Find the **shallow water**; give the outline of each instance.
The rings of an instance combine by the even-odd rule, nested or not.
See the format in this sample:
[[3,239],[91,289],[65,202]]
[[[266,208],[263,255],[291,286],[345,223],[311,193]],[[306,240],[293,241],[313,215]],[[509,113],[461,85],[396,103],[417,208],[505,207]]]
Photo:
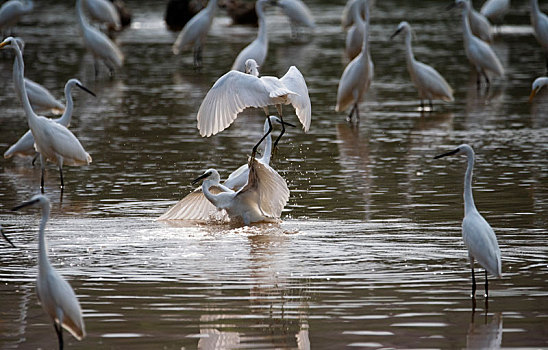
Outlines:
[[[50,261],[76,290],[84,313],[88,337],[80,343],[65,333],[68,348],[170,349],[305,348],[308,341],[312,349],[403,347],[439,348],[520,347],[548,347],[548,264],[546,242],[548,198],[548,93],[541,93],[531,105],[527,103],[531,81],[544,73],[544,57],[528,26],[528,6],[517,3],[493,45],[506,70],[506,78],[479,92],[463,52],[459,12],[445,12],[438,1],[423,1],[418,8],[405,1],[378,1],[372,13],[371,54],[376,67],[373,84],[361,106],[362,120],[357,129],[346,124],[344,113],[334,113],[337,85],[347,60],[343,57],[344,35],[339,25],[343,2],[308,1],[318,24],[314,33],[292,42],[286,19],[275,9],[268,10],[270,49],[261,73],[282,76],[290,65],[296,64],[306,77],[313,106],[313,122],[308,135],[297,129],[289,130],[272,164],[287,179],[292,195],[279,224],[237,228],[219,225],[171,225],[154,220],[193,188],[189,182],[207,168],[216,167],[223,176],[243,164],[262,129],[263,111],[246,111],[228,130],[204,140],[195,127],[195,114],[210,85],[230,67],[236,54],[255,34],[255,28],[233,26],[220,10],[204,51],[203,70],[192,69],[192,54],[174,57],[169,48],[176,35],[165,30],[162,3],[130,3],[135,22],[116,38],[127,58],[124,67],[110,80],[105,69],[95,81],[92,60],[82,47],[72,9],[62,2],[42,1],[15,32],[26,40],[26,76],[47,86],[59,97],[66,79],[77,77],[99,95],[96,99],[82,92],[75,92],[75,115],[71,128],[94,159],[89,167],[65,167],[65,193],[60,197],[57,169],[47,166],[46,193],[52,202],[52,216],[47,229]],[[9,209],[39,192],[39,171],[28,159],[0,160],[0,220],[17,249],[0,240],[0,348],[55,348],[57,341],[50,323],[37,302],[35,292],[38,210],[13,213]],[[464,158],[431,159],[465,141],[476,149],[474,193],[477,206],[495,230],[502,253],[503,279],[491,279],[488,305],[483,298],[483,271],[478,272],[477,308],[472,312],[469,264],[460,233]],[[406,72],[402,38],[388,40],[400,20],[410,21],[416,33],[413,49],[418,60],[434,65],[455,89],[455,103],[436,103],[434,112],[420,115],[416,93]],[[6,83],[0,86],[0,148],[2,152],[27,130],[24,114],[14,94],[11,80],[12,52],[0,52],[0,78]],[[284,108],[289,121],[296,122],[292,109]]]

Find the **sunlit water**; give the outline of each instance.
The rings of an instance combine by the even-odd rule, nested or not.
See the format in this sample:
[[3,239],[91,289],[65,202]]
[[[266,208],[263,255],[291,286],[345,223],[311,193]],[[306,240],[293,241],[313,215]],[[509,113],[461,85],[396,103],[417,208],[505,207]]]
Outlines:
[[[81,92],[75,92],[76,111],[71,128],[94,159],[87,167],[65,167],[66,190],[61,201],[56,166],[47,167],[46,192],[52,202],[52,216],[47,231],[51,263],[70,281],[82,304],[88,337],[79,343],[65,333],[68,347],[86,349],[305,348],[308,342],[313,349],[404,347],[425,348],[548,347],[548,250],[546,246],[548,195],[548,93],[541,93],[533,104],[526,103],[532,80],[544,73],[544,56],[530,31],[527,4],[514,4],[509,26],[501,27],[493,45],[506,70],[505,80],[495,79],[490,90],[478,90],[463,52],[459,12],[445,12],[439,2],[378,1],[372,12],[371,55],[375,64],[375,79],[361,107],[362,119],[358,129],[350,127],[334,109],[338,80],[347,62],[343,56],[344,34],[339,24],[343,3],[308,1],[319,25],[313,34],[292,42],[287,20],[275,9],[268,9],[270,48],[262,73],[282,76],[290,65],[297,65],[307,80],[313,107],[313,121],[309,134],[293,128],[284,139],[272,165],[287,179],[292,194],[281,224],[238,228],[216,225],[171,225],[154,220],[193,188],[189,182],[207,168],[216,167],[223,176],[243,164],[262,129],[263,111],[245,112],[228,130],[208,139],[199,137],[194,118],[202,98],[215,80],[229,69],[237,52],[255,36],[256,28],[233,26],[220,10],[204,50],[203,70],[193,70],[191,53],[174,58],[170,47],[176,35],[164,29],[162,2],[130,3],[135,22],[116,38],[127,58],[123,69],[110,80],[105,69],[95,81],[92,60],[82,47],[72,8],[63,2],[41,1],[15,32],[26,40],[26,75],[50,88],[59,97],[66,80],[76,76],[99,95],[96,99]],[[15,214],[8,210],[39,191],[39,167],[30,167],[30,159],[0,160],[0,220],[17,248],[0,243],[0,348],[55,348],[57,340],[50,322],[38,304],[35,293],[38,212],[31,209]],[[474,188],[477,206],[494,228],[502,251],[503,279],[491,279],[488,308],[483,296],[483,272],[478,273],[479,288],[476,312],[472,313],[470,274],[466,251],[461,239],[463,158],[431,159],[463,142],[471,143],[477,154]],[[456,90],[454,104],[435,104],[435,112],[420,114],[416,92],[406,72],[402,38],[388,41],[399,21],[406,19],[415,29],[414,50],[417,58],[436,67]],[[1,51],[0,146],[2,152],[27,130],[23,112],[13,92],[11,73],[13,53]],[[284,108],[289,121],[296,122],[292,109]]]

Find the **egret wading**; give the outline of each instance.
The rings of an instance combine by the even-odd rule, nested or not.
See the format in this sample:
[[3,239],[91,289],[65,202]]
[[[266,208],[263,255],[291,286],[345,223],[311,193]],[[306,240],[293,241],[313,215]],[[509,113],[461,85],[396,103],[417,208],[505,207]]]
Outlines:
[[532,85],[531,93],[529,97],[529,102],[532,102],[533,99],[539,92],[543,87],[548,85],[548,77],[540,77],[536,79],[535,80]]
[[364,24],[364,33],[361,53],[357,56],[346,66],[339,82],[337,93],[337,101],[335,109],[338,112],[346,110],[350,105],[352,107],[347,117],[348,122],[352,121],[352,117],[355,113],[355,121],[359,123],[359,103],[369,88],[373,79],[374,71],[374,66],[370,56],[368,39],[369,35],[369,4],[366,0],[366,14]]
[[35,114],[31,107],[26,90],[24,86],[24,63],[22,53],[14,38],[8,36],[0,45],[0,49],[6,47],[12,48],[15,52],[16,58],[19,62],[19,73],[15,82],[22,91],[22,96],[23,108],[27,117],[28,124],[34,138],[36,151],[40,153],[41,169],[41,191],[44,192],[44,177],[46,160],[49,160],[57,164],[60,172],[61,189],[64,190],[64,185],[62,168],[64,164],[71,165],[86,165],[92,162],[92,157],[86,152],[79,141],[69,129],[53,120]]
[[465,215],[462,224],[462,231],[463,239],[468,251],[472,276],[472,292],[471,296],[475,299],[476,285],[474,270],[474,262],[477,260],[480,265],[485,269],[485,297],[488,297],[488,279],[487,272],[496,277],[501,277],[501,254],[495,233],[489,224],[481,215],[476,208],[473,197],[472,190],[472,175],[474,164],[474,152],[471,146],[463,144],[451,151],[434,157],[436,159],[447,156],[463,154],[467,156],[467,167],[464,179],[464,205]]
[[[201,185],[182,199],[168,210],[168,211],[158,218],[158,220],[196,220],[205,221],[215,216],[218,211],[216,207],[204,196]],[[246,185],[249,175],[249,163],[245,163],[236,170],[230,174],[228,178],[220,186],[236,192],[241,189]],[[264,131],[265,145],[262,157],[255,159],[261,164],[269,165],[271,157],[272,147],[271,129],[272,123],[276,122],[281,123],[280,119],[274,116],[270,116],[265,122],[264,127]],[[212,187],[210,191],[217,193]]]
[[407,68],[411,79],[418,91],[421,102],[421,110],[424,110],[424,101],[425,99],[429,101],[430,109],[433,110],[432,103],[432,99],[438,99],[449,102],[454,101],[452,89],[446,81],[435,69],[430,66],[420,62],[415,59],[413,53],[411,44],[412,38],[411,27],[407,22],[403,21],[398,26],[397,30],[392,34],[391,39],[400,33],[405,33],[406,53],[406,58]]
[[268,49],[268,35],[266,21],[264,11],[266,5],[268,4],[268,0],[258,0],[255,5],[255,8],[258,19],[258,30],[257,37],[253,41],[240,51],[233,64],[231,70],[236,70],[242,72],[246,72],[246,62],[248,59],[252,59],[256,62],[258,66],[262,65],[265,61]]
[[31,200],[11,209],[15,211],[30,206],[37,206],[41,208],[42,216],[39,229],[38,256],[38,274],[36,283],[38,299],[43,309],[52,321],[59,341],[59,349],[63,349],[63,328],[71,333],[77,340],[81,340],[86,336],[85,327],[79,302],[72,288],[68,283],[53,267],[49,261],[47,254],[45,235],[45,229],[50,213],[50,203],[48,198],[42,195],[35,195]]
[[[38,155],[34,146],[35,141],[30,129],[23,136],[4,153],[4,158],[8,159],[15,155],[20,156],[34,156],[33,163]],[[82,84],[78,79],[71,79],[66,83],[65,88],[66,108],[61,117],[53,120],[56,122],[68,128],[72,118],[73,108],[72,89],[76,86],[94,96],[96,95],[84,86]],[[21,94],[20,98],[22,101],[22,91],[17,92]],[[19,68],[17,67],[17,74],[19,74]]]
[[176,55],[188,47],[193,47],[194,65],[197,68],[201,67],[202,63],[202,48],[205,43],[207,35],[211,27],[218,6],[217,4],[218,0],[209,0],[207,6],[199,12],[187,22],[177,37],[172,47],[172,51]]
[[[268,119],[268,105],[275,105],[282,123],[282,130],[274,144],[275,148],[285,130],[285,125],[291,125],[283,121],[282,104],[292,104],[305,132],[309,130],[311,119],[311,105],[307,86],[303,76],[295,66],[291,66],[285,75],[281,78],[270,76],[259,77],[258,66],[253,59],[247,59],[246,64],[246,73],[232,70],[220,77],[208,92],[201,105],[197,114],[197,125],[201,136],[206,137],[214,135],[228,127],[237,117],[240,112],[249,107],[263,108]],[[253,157],[262,140],[253,147]]]

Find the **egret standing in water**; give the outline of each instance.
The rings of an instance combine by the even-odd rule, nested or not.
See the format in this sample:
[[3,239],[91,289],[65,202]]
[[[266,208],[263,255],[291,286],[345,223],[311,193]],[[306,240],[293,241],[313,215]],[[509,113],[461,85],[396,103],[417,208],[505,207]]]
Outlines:
[[475,298],[476,284],[474,270],[474,263],[476,259],[485,270],[485,296],[488,297],[488,281],[487,272],[496,277],[501,277],[501,254],[495,233],[489,224],[481,215],[476,208],[473,197],[472,190],[472,175],[474,164],[474,152],[471,146],[466,144],[462,144],[454,150],[434,157],[436,159],[447,156],[462,154],[466,155],[468,162],[464,180],[464,203],[465,215],[462,224],[462,233],[464,242],[468,250],[472,275],[472,297]]
[[[8,159],[15,155],[22,156],[36,156],[36,151],[34,146],[35,142],[31,130],[28,130],[23,136],[4,153],[4,158]],[[67,103],[66,109],[61,117],[53,120],[56,122],[68,128],[69,125],[72,118],[73,108],[72,90],[74,86],[76,86],[94,96],[96,95],[84,86],[82,84],[78,79],[70,79],[65,86],[65,96]],[[17,70],[16,74],[20,74]],[[20,95],[22,101],[22,94],[21,96]]]
[[61,189],[64,189],[64,185],[62,169],[64,164],[73,165],[86,165],[92,162],[91,157],[84,149],[77,138],[66,127],[59,124],[53,120],[35,114],[31,107],[26,90],[24,86],[24,63],[22,54],[14,38],[8,36],[0,45],[0,49],[4,47],[9,47],[13,49],[19,62],[19,73],[17,76],[16,83],[22,92],[23,107],[26,115],[29,126],[35,141],[35,148],[40,155],[41,165],[41,190],[44,191],[44,177],[46,160],[50,160],[58,165],[60,173]]
[[50,203],[48,198],[42,195],[36,195],[31,200],[11,209],[15,211],[28,206],[37,206],[41,208],[42,216],[39,229],[38,256],[38,274],[36,283],[38,299],[43,309],[52,321],[59,341],[59,349],[63,349],[63,328],[71,333],[77,340],[81,340],[86,336],[85,327],[79,302],[73,290],[66,280],[54,269],[48,259],[45,236],[45,229],[50,213]]
[[76,11],[78,20],[82,34],[84,45],[94,58],[95,73],[96,77],[98,74],[99,62],[103,62],[108,68],[112,76],[115,70],[123,66],[124,56],[116,44],[103,33],[89,24],[84,17],[81,0],[76,0]]
[[352,104],[352,108],[347,118],[348,121],[352,121],[352,116],[356,114],[356,122],[359,122],[359,110],[358,106],[362,98],[368,90],[373,79],[374,71],[374,66],[370,56],[368,39],[369,35],[369,2],[366,0],[366,17],[364,23],[364,33],[361,53],[351,61],[346,67],[339,82],[337,93],[337,101],[335,109],[338,112],[346,110]]
[[303,1],[299,0],[273,0],[274,4],[282,9],[283,13],[289,18],[291,27],[292,37],[298,37],[298,30],[300,26],[311,28],[315,28],[315,22],[310,10]]
[[439,99],[450,102],[453,102],[453,90],[446,81],[435,69],[430,66],[415,60],[411,45],[411,27],[407,22],[403,21],[398,26],[397,30],[392,34],[391,39],[400,33],[404,33],[405,35],[407,69],[413,82],[418,91],[421,102],[421,110],[424,110],[424,99],[428,100],[430,105],[430,109],[433,110],[432,103],[432,99]]
[[[281,78],[270,76],[264,76],[259,78],[258,65],[253,59],[247,59],[246,64],[246,73],[232,70],[220,77],[208,92],[198,111],[197,118],[197,126],[202,137],[207,137],[214,135],[228,127],[237,117],[240,112],[249,107],[263,107],[268,118],[268,105],[275,105],[282,123],[282,131],[274,143],[274,148],[283,134],[287,123],[283,122],[282,111],[282,105],[291,103],[296,110],[296,114],[303,126],[305,132],[309,130],[311,119],[311,105],[306,83],[303,76],[295,66],[291,66],[285,75]],[[254,148],[253,156],[260,142]]]
[[4,231],[1,225],[0,226],[0,233],[5,240],[13,247],[15,248],[15,246],[7,236],[6,236]]
[[22,0],[10,0],[5,2],[4,2],[0,8],[0,30],[4,35],[6,31],[11,31],[12,27],[14,27],[23,15],[30,13],[33,9],[33,0],[20,1]]
[[201,67],[202,61],[202,49],[216,13],[218,0],[209,0],[207,6],[199,12],[187,22],[178,36],[172,47],[173,54],[177,55],[184,49],[190,46],[193,46],[194,61],[194,67]]
[[539,77],[533,82],[532,87],[531,93],[529,98],[529,102],[532,102],[533,99],[543,87],[548,85],[548,77]]
[[470,28],[469,15],[471,8],[470,2],[467,0],[456,0],[455,4],[461,8],[462,8],[462,22],[464,45],[466,55],[470,63],[477,70],[477,86],[480,87],[481,75],[485,78],[488,87],[490,83],[488,72],[491,72],[500,77],[504,75],[504,69],[498,58],[490,46],[490,45],[474,36]]
[[548,16],[541,12],[538,4],[538,0],[530,0],[531,13],[530,14],[532,27],[533,27],[535,37],[542,47],[545,52],[546,62],[546,69],[548,73]]
[[[204,196],[201,185],[182,199],[168,210],[168,211],[158,218],[158,220],[199,220],[204,221],[214,216],[218,209]],[[233,191],[238,191],[246,185],[249,177],[249,162],[241,166],[230,174],[228,178],[221,185]],[[280,119],[274,116],[270,116],[265,122],[264,127],[264,131],[265,145],[262,157],[255,159],[259,162],[265,165],[269,165],[272,151],[272,145],[271,130],[273,122],[283,123]],[[210,188],[211,192],[215,190]]]
[[258,0],[255,5],[255,8],[258,19],[258,33],[256,39],[254,40],[243,49],[240,51],[233,64],[231,70],[236,70],[244,73],[246,69],[246,62],[248,59],[252,59],[256,62],[258,66],[262,65],[265,61],[268,49],[268,37],[266,21],[264,11],[265,7],[268,3],[268,0]]

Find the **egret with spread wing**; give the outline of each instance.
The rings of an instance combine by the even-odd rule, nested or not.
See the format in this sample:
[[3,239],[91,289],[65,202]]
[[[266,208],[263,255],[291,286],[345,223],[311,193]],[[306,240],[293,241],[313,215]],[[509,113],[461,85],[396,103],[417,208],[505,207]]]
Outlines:
[[453,90],[442,76],[432,67],[416,60],[414,57],[411,45],[411,27],[408,22],[403,21],[399,24],[397,29],[391,37],[393,38],[400,33],[404,33],[405,35],[407,68],[413,82],[419,93],[419,97],[421,101],[421,109],[424,110],[424,99],[428,100],[432,111],[432,99],[439,99],[450,102],[453,101]]
[[[275,104],[282,122],[282,104],[292,104],[305,132],[309,130],[311,119],[311,106],[306,83],[303,76],[295,66],[291,66],[285,75],[281,78],[270,76],[259,77],[258,66],[252,58],[246,62],[246,73],[231,70],[216,81],[202,102],[197,115],[197,126],[202,137],[207,137],[214,135],[228,127],[237,117],[240,112],[249,107],[263,107],[267,116],[269,115],[267,107]],[[287,123],[283,122],[281,132],[274,144],[275,147],[284,132]],[[256,152],[258,144],[253,148]]]
[[48,198],[42,195],[36,195],[31,200],[11,209],[15,211],[30,206],[37,206],[41,208],[42,216],[39,229],[38,246],[38,275],[36,283],[38,299],[43,309],[52,321],[59,341],[59,349],[63,349],[63,328],[71,333],[77,340],[81,340],[86,336],[85,327],[79,302],[72,288],[68,283],[52,266],[48,258],[45,237],[45,229],[50,213],[50,202]]
[[85,151],[80,142],[71,131],[64,126],[50,119],[35,114],[31,107],[26,90],[24,86],[24,63],[22,54],[14,38],[8,37],[0,44],[0,48],[8,47],[14,49],[19,66],[19,72],[15,81],[22,93],[23,106],[29,126],[35,141],[35,148],[40,155],[42,175],[41,178],[41,190],[44,191],[44,177],[46,160],[49,160],[57,164],[60,172],[61,189],[64,189],[64,185],[62,168],[64,164],[73,165],[86,165],[92,162],[91,156]]
[[464,180],[464,203],[465,215],[462,224],[462,233],[464,242],[468,250],[472,274],[472,297],[475,298],[476,284],[474,270],[474,263],[476,259],[485,270],[485,296],[488,297],[488,283],[487,272],[497,277],[501,277],[501,254],[495,233],[488,223],[477,210],[474,201],[472,191],[472,175],[475,155],[472,147],[466,144],[462,144],[454,150],[434,157],[436,159],[447,156],[454,155],[463,154],[467,156],[467,167]]

